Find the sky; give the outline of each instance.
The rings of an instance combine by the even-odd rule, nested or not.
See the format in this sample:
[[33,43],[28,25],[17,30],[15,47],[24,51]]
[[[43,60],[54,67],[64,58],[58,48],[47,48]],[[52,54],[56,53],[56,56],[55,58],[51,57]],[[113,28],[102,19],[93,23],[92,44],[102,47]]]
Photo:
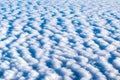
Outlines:
[[0,0],[0,80],[120,80],[120,0]]

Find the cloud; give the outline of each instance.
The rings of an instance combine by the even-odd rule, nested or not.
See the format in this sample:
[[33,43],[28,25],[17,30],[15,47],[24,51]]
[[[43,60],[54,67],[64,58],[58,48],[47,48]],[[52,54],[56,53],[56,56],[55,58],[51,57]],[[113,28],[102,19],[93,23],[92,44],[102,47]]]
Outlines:
[[17,80],[112,80],[110,79],[116,80],[120,80],[120,58],[119,60],[120,54],[120,46],[119,48],[120,40],[120,30],[119,25],[120,18],[119,7],[119,0],[115,1],[113,0],[109,1],[107,0],[103,1],[97,0],[89,1],[91,0],[64,0],[60,1],[56,0],[51,1],[49,0],[36,0],[32,1],[24,0],[26,1],[15,0],[17,1],[11,0],[0,1],[0,80],[12,80],[10,79]]

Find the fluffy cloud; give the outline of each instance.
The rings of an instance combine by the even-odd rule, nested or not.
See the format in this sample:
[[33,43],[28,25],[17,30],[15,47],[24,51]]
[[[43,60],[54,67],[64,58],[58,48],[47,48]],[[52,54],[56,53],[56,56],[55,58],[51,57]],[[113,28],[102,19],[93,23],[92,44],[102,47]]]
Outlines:
[[119,4],[120,4],[119,0],[88,0],[64,0],[60,1],[56,0],[33,0],[35,1],[29,0],[3,0],[5,1],[0,0],[0,80],[120,80],[120,49],[119,45],[120,43],[120,21]]

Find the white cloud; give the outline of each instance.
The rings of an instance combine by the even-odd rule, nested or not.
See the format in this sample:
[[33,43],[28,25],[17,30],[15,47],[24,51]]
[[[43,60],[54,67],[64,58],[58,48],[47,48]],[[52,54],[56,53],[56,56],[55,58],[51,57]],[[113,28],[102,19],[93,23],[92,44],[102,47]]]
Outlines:
[[0,64],[1,65],[0,68],[3,69],[9,69],[10,67],[9,63],[10,64],[8,61],[5,61]]
[[120,62],[120,58],[118,57],[112,62],[116,65],[114,66],[120,67],[119,60]]
[[[54,0],[53,1],[47,0],[33,0],[35,1],[29,0],[24,1],[16,0],[17,1],[11,0],[5,0],[0,2],[0,41],[0,75],[1,73],[4,75],[1,77],[7,80],[15,79],[19,78],[21,80],[27,80],[25,79],[34,80],[37,78],[41,80],[74,80],[72,79],[88,80],[96,78],[98,80],[104,80],[111,79],[120,80],[120,75],[119,71],[120,63],[119,65],[120,59],[119,60],[120,55],[119,47],[120,41],[120,32],[119,23],[120,19],[119,8],[119,0],[116,1],[114,0],[109,1],[107,0],[102,1],[98,0],[89,1],[91,0],[71,0],[67,1],[63,0],[62,1]],[[24,72],[28,72],[25,75]],[[3,74],[1,71],[4,70]],[[58,18],[61,19],[62,20],[58,20]]]
[[4,74],[4,78],[7,80],[13,79],[15,75],[15,72],[11,70],[6,70]]
[[45,80],[60,80],[61,79],[60,76],[54,73],[49,73],[51,74],[47,74],[44,79]]
[[31,70],[29,74],[27,75],[29,75],[29,79],[31,80],[36,79],[39,74],[37,71],[33,70]]

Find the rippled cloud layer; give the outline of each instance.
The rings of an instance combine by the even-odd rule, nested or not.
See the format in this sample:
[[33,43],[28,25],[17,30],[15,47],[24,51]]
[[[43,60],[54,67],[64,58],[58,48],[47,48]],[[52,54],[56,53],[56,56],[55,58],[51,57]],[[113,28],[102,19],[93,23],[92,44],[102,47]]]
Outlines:
[[0,0],[0,80],[120,80],[120,0]]

